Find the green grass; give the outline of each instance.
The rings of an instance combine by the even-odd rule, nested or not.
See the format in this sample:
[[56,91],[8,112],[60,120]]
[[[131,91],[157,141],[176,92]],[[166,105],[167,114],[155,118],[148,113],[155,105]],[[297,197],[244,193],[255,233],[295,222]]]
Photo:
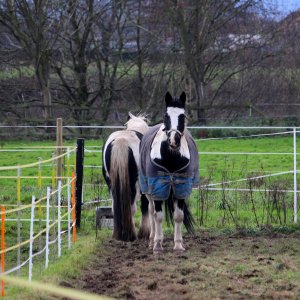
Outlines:
[[[261,155],[200,154],[200,169],[201,185],[208,183],[217,183],[237,180],[243,178],[251,177],[284,171],[293,170],[293,154],[287,155],[282,154],[274,155],[261,154]],[[275,137],[197,141],[200,152],[247,152],[266,153],[270,152],[293,153],[293,141],[291,136]],[[101,167],[101,156],[102,140],[86,140],[84,180],[84,201],[109,197],[107,189],[103,181]],[[207,191],[203,190],[202,197],[207,197],[206,204],[211,208],[207,217],[207,226],[223,224],[220,220],[224,212],[222,208],[224,201],[230,204],[231,209],[235,209],[236,203],[243,204],[244,208],[237,208],[235,212],[245,216],[249,214],[247,223],[253,224],[253,216],[250,216],[253,205],[247,192],[226,192],[224,200],[221,192]],[[53,151],[45,152],[40,151],[32,152],[1,152],[0,161],[0,166],[8,166],[36,162],[38,158],[47,159],[51,156]],[[258,182],[252,182],[252,188],[263,189],[272,188],[293,189],[293,174],[263,179]],[[0,203],[16,203],[16,179],[0,179]],[[21,195],[22,203],[30,203],[32,194],[39,196],[40,192],[37,187],[37,179],[21,180]],[[9,149],[19,147],[46,145],[55,146],[55,142],[10,142],[2,142],[2,149]],[[38,176],[38,166],[22,170],[22,176]],[[249,188],[249,180],[225,185],[229,188]],[[262,202],[266,195],[262,193],[254,193],[254,204],[259,207],[258,202]],[[51,176],[51,163],[42,166],[42,176]],[[14,171],[0,171],[0,176],[14,176],[18,172]],[[41,187],[45,192],[46,186],[51,185],[51,179],[44,179]],[[196,206],[199,192],[194,191],[191,202]],[[292,194],[287,194],[286,199],[287,208],[291,208]],[[74,146],[75,141],[67,141],[65,145]],[[71,155],[70,164],[74,164],[75,156]],[[258,218],[262,219],[263,210],[258,213]],[[300,143],[297,150],[300,154]],[[66,168],[63,173],[66,175]]]
[[[268,225],[278,228],[292,228],[293,220],[293,195],[269,194],[263,192],[250,194],[246,192],[228,191],[208,191],[204,189],[200,193],[195,189],[189,201],[194,215],[198,220],[202,217],[202,226],[210,228],[250,230]],[[293,155],[221,155],[200,154],[200,168],[201,184],[235,180],[258,175],[293,170]],[[51,261],[49,269],[45,271],[42,266],[42,278],[39,265],[43,264],[43,257],[34,266],[34,277],[45,281],[58,282],[66,276],[70,276],[83,266],[89,254],[94,248],[94,207],[90,210],[82,210],[82,223],[83,231],[79,235],[77,244],[71,252],[66,249],[66,240],[64,240],[62,257],[57,260],[55,249],[51,250]],[[292,138],[288,136],[283,137],[259,138],[197,141],[200,152],[293,152]],[[84,202],[98,198],[107,199],[109,195],[103,181],[101,169],[101,153],[92,150],[102,150],[102,140],[86,140],[85,166],[97,166],[93,167],[86,167],[84,171]],[[0,152],[0,166],[10,166],[21,165],[36,162],[39,158],[43,160],[51,158],[53,151],[37,151],[31,152]],[[21,179],[21,204],[30,203],[32,194],[36,194],[37,198],[45,194],[46,187],[51,185],[51,179],[43,179],[41,192],[37,187],[38,179]],[[262,189],[274,188],[293,189],[293,175],[284,175],[253,183],[253,188]],[[0,178],[0,204],[16,204],[16,196],[17,184],[16,179],[6,179]],[[16,148],[38,146],[55,146],[55,141],[34,141],[30,142],[22,141],[2,141],[0,146],[2,150]],[[6,239],[7,247],[16,244],[16,223],[6,222]],[[38,166],[22,170],[22,176],[38,176]],[[6,257],[7,268],[14,267],[16,253],[8,253]],[[29,238],[29,223],[23,222],[22,227],[22,241]],[[227,185],[232,188],[249,188],[249,181]],[[51,162],[50,166],[42,165],[42,176],[51,176]],[[17,171],[0,171],[0,176],[15,176]],[[24,259],[28,257],[28,246],[24,246],[21,251]],[[10,287],[9,292],[16,295],[20,289]],[[29,217],[31,211],[27,210],[22,213],[23,218]],[[74,146],[75,141],[68,140],[64,145]],[[20,273],[26,277],[28,270],[26,266]],[[139,209],[136,215],[136,226],[139,222],[140,214]],[[74,164],[75,156],[71,155],[70,164]],[[296,149],[300,154],[300,143]],[[39,250],[36,242],[34,251]],[[241,272],[242,264],[236,271]],[[203,211],[199,208],[203,204]],[[63,174],[66,175],[66,167]],[[34,226],[38,231],[38,225]],[[11,216],[16,218],[16,214]]]
[[[48,269],[43,269],[42,273],[40,273],[39,264],[35,262],[33,269],[33,280],[50,283],[57,285],[63,281],[66,280],[78,277],[81,269],[90,263],[91,254],[95,252],[96,249],[101,249],[101,245],[106,238],[112,234],[107,230],[101,230],[98,234],[97,240],[95,234],[95,233],[88,230],[83,230],[78,233],[77,243],[73,244],[70,250],[65,247],[63,248],[62,255],[59,259],[57,258],[49,264]],[[6,294],[10,297],[7,299],[44,299],[48,296],[43,292],[39,292],[37,297],[37,292],[32,290],[22,288],[8,284],[6,286]],[[24,275],[25,279],[26,275]]]
[[[226,170],[231,172],[231,178],[241,178],[240,175],[247,175],[247,173],[251,173],[276,172],[293,170],[293,141],[291,137],[274,137],[270,138],[259,138],[232,140],[216,140],[198,141],[198,148],[200,152],[212,152],[261,153],[291,153],[290,155],[278,154],[245,155],[217,154],[200,154],[200,173],[205,177],[211,175],[213,180],[220,180],[222,177],[222,173]],[[298,145],[297,150],[299,154],[300,146]]]

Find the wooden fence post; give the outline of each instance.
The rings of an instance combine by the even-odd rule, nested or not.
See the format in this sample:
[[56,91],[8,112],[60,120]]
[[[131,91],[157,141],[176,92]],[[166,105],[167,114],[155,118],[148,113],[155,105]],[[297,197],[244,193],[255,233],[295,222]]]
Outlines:
[[81,215],[82,197],[83,177],[84,154],[84,139],[82,138],[78,138],[80,139],[77,139],[76,162],[76,227],[80,229]]
[[[57,118],[56,123],[56,134],[57,152],[57,156],[63,155],[62,154],[63,136],[63,129],[62,122],[62,118]],[[61,157],[57,159],[57,180],[61,180],[62,174],[62,159]]]

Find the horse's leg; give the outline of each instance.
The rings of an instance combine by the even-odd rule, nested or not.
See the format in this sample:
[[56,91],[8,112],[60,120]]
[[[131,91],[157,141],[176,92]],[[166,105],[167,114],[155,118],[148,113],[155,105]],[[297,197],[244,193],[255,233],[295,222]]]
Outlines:
[[136,205],[136,201],[135,200],[131,206],[131,212],[132,220],[133,230],[135,234],[135,222],[134,217],[137,209]]
[[150,196],[147,196],[148,200],[149,200],[149,204],[148,208],[149,212],[150,232],[149,241],[149,249],[153,249],[154,244],[155,228],[154,211],[154,203]]
[[141,202],[141,209],[142,215],[139,232],[138,233],[138,238],[141,239],[148,239],[150,234],[150,229],[149,210],[149,202],[145,194],[142,194],[140,198]]
[[179,199],[174,202],[174,248],[175,251],[185,251],[185,249],[183,246],[182,231],[181,233],[182,224],[184,219],[184,215],[183,208],[184,201],[183,199]]
[[163,243],[163,231],[162,224],[163,220],[162,201],[154,201],[155,210],[154,213],[155,229],[154,244],[153,251],[162,251],[163,249],[162,245]]

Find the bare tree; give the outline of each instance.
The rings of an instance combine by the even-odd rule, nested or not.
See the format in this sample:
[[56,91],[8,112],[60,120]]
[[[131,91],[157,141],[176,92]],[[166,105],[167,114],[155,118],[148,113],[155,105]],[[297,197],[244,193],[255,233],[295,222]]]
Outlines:
[[59,90],[62,90],[63,98],[59,97],[55,100],[70,107],[74,119],[78,122],[83,122],[92,119],[98,118],[103,122],[107,120],[117,89],[116,84],[118,79],[122,74],[117,73],[123,47],[123,31],[125,26],[126,20],[123,15],[126,5],[126,1],[115,0],[111,1],[103,1],[87,0],[83,1],[75,0],[70,1],[66,1],[68,8],[64,14],[62,22],[64,30],[60,32],[59,44],[61,45],[61,49],[56,60],[53,62],[55,70],[59,78]]
[[52,31],[53,23],[58,16],[55,8],[55,1],[41,0],[42,1],[10,0],[3,0],[0,5],[0,23],[7,28],[11,35],[10,42],[11,42],[10,46],[23,51],[31,61],[34,67],[36,77],[38,81],[42,94],[43,116],[46,120],[52,117],[51,105],[52,107],[50,80],[51,60],[51,56],[56,38],[55,32]]
[[[245,32],[236,25],[236,21],[240,26],[242,19],[251,15],[255,17],[250,8],[254,8],[258,1],[254,0],[228,0],[224,1],[212,0],[170,0],[166,2],[170,9],[169,19],[177,29],[182,45],[184,63],[193,83],[196,96],[194,107],[197,109],[197,119],[201,120],[204,116],[203,106],[210,104],[211,105],[222,88],[232,77],[253,65],[258,61],[261,61],[261,55],[258,57],[248,55],[247,51],[261,45],[266,36],[258,35],[257,26],[250,32]],[[211,89],[209,84],[213,82],[217,86]],[[209,90],[214,90],[213,94],[208,95]],[[259,17],[255,21],[259,21]]]

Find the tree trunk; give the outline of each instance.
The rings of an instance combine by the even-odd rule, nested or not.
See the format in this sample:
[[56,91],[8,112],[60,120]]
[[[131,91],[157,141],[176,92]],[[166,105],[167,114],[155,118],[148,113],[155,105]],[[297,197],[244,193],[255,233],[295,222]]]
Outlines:
[[48,57],[42,60],[44,61],[40,61],[35,64],[36,71],[36,75],[39,83],[42,94],[43,115],[44,120],[50,120],[52,117],[52,101],[50,85],[50,70]]
[[204,84],[203,82],[195,82],[194,80],[196,95],[196,106],[197,116],[197,120],[199,123],[199,125],[205,125],[206,123],[205,110],[204,105],[205,101]]

